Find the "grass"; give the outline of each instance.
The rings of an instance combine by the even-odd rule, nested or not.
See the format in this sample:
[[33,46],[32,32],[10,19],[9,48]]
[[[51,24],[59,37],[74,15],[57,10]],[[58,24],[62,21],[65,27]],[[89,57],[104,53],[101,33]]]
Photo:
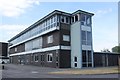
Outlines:
[[50,74],[84,74],[82,75],[89,74],[105,74],[118,73],[118,67],[112,67],[104,68],[106,67],[102,68],[98,68],[86,69],[66,69],[63,71],[50,72]]

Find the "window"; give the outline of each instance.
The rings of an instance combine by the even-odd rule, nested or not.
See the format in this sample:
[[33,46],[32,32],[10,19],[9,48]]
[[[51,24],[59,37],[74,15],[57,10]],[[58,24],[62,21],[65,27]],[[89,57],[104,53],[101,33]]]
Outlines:
[[82,50],[82,66],[85,67],[92,67],[92,52],[89,50]]
[[66,17],[66,23],[69,23],[69,19],[70,18]]
[[88,31],[82,31],[81,36],[82,34],[82,44],[85,45],[92,45],[92,33]]
[[26,62],[29,62],[29,55],[26,55]]
[[67,16],[61,16],[61,22],[64,23],[70,23],[70,18]]
[[91,24],[91,16],[89,15],[81,14],[81,25],[85,25],[90,26]]
[[74,63],[74,66],[77,67],[77,63]]
[[82,67],[87,67],[87,59],[86,50],[82,50]]
[[77,57],[75,55],[74,60],[74,62],[77,62]]
[[45,22],[45,26],[47,26],[47,19]]
[[82,31],[82,44],[85,45],[86,45],[86,31]]
[[26,42],[25,45],[25,51],[29,51],[32,50],[32,42],[30,41],[28,42]]
[[69,35],[63,35],[63,41],[70,41]]
[[61,16],[61,22],[63,22],[64,24],[65,21],[63,16]]
[[37,49],[42,48],[42,37],[35,39],[25,43],[25,51],[28,51]]
[[47,39],[48,41],[48,43],[53,43],[53,35],[47,37],[49,38]]
[[86,40],[86,31],[82,31],[82,40]]
[[74,17],[72,17],[72,24],[74,21]]
[[86,51],[84,49],[82,52],[82,62],[86,62]]
[[91,45],[92,43],[92,33],[87,31],[87,45]]
[[37,62],[38,62],[38,58],[39,60],[38,55],[39,54],[35,54],[34,57],[34,61]]
[[34,61],[34,57],[32,53],[31,56],[31,62]]
[[88,62],[92,62],[92,58],[91,51],[88,51]]
[[21,56],[18,56],[18,62],[21,62]]
[[51,25],[53,22],[53,16],[51,19]]
[[42,48],[42,37],[38,38],[40,39],[39,42],[40,40],[39,44],[39,47]]
[[83,21],[84,23],[85,19],[85,15],[84,14],[80,14],[82,15],[79,17],[81,17],[81,21]]
[[86,16],[86,23],[89,27],[91,23],[91,18],[90,20],[91,17],[90,16]]
[[33,41],[33,48],[31,49],[35,50],[33,49],[38,49],[40,45],[39,44],[40,40],[39,42],[39,38],[34,40]]
[[57,68],[59,65],[57,62],[56,64]]
[[75,22],[78,21],[78,16],[76,14],[75,18]]
[[56,20],[57,16],[52,17],[54,18],[54,22],[56,22],[57,18]]
[[47,54],[47,62],[52,62],[53,55],[51,54]]
[[15,52],[17,52],[17,46],[15,49]]
[[41,61],[44,61],[44,55],[41,55]]
[[56,62],[58,62],[58,56],[56,56]]

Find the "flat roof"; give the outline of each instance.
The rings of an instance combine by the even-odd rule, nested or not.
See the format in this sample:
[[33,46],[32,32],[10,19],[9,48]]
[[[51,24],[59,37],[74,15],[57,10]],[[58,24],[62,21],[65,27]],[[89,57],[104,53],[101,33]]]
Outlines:
[[28,31],[32,29],[38,25],[40,24],[38,23],[40,23],[47,19],[48,18],[49,18],[54,15],[56,14],[60,14],[70,16],[73,14],[80,13],[86,13],[91,15],[95,15],[93,13],[85,12],[87,11],[78,10],[73,13],[69,13],[57,10],[55,10],[53,11],[47,15],[36,22],[21,32],[9,40],[7,41],[9,42],[15,39]]
[[73,15],[79,13],[89,14],[89,15],[93,16],[95,14],[92,13],[81,10],[78,10],[72,13]]
[[116,54],[120,55],[119,53],[115,52],[94,52],[92,53],[104,54]]

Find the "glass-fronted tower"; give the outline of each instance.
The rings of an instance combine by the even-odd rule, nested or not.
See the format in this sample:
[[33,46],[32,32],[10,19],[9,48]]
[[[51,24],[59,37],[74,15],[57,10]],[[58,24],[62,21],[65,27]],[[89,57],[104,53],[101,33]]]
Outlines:
[[93,52],[92,37],[92,17],[94,14],[86,12],[79,10],[75,12],[72,15],[71,22],[72,20],[71,29],[71,67],[79,68],[86,67],[93,67]]

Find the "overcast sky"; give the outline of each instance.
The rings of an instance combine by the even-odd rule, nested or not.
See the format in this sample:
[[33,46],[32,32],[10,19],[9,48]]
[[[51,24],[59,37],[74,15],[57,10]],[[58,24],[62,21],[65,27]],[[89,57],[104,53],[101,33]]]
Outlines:
[[92,22],[93,28],[93,45],[94,51],[100,51],[104,49],[105,48],[111,50],[112,47],[118,45],[118,3],[116,2],[42,2],[39,0],[4,0],[0,0],[0,41],[6,42],[7,41],[14,36],[23,30],[28,27],[35,22],[45,16],[49,13],[57,9],[57,10],[61,10],[63,11],[72,13],[73,12],[80,9],[86,11],[91,12],[95,14],[93,17],[93,24]]

